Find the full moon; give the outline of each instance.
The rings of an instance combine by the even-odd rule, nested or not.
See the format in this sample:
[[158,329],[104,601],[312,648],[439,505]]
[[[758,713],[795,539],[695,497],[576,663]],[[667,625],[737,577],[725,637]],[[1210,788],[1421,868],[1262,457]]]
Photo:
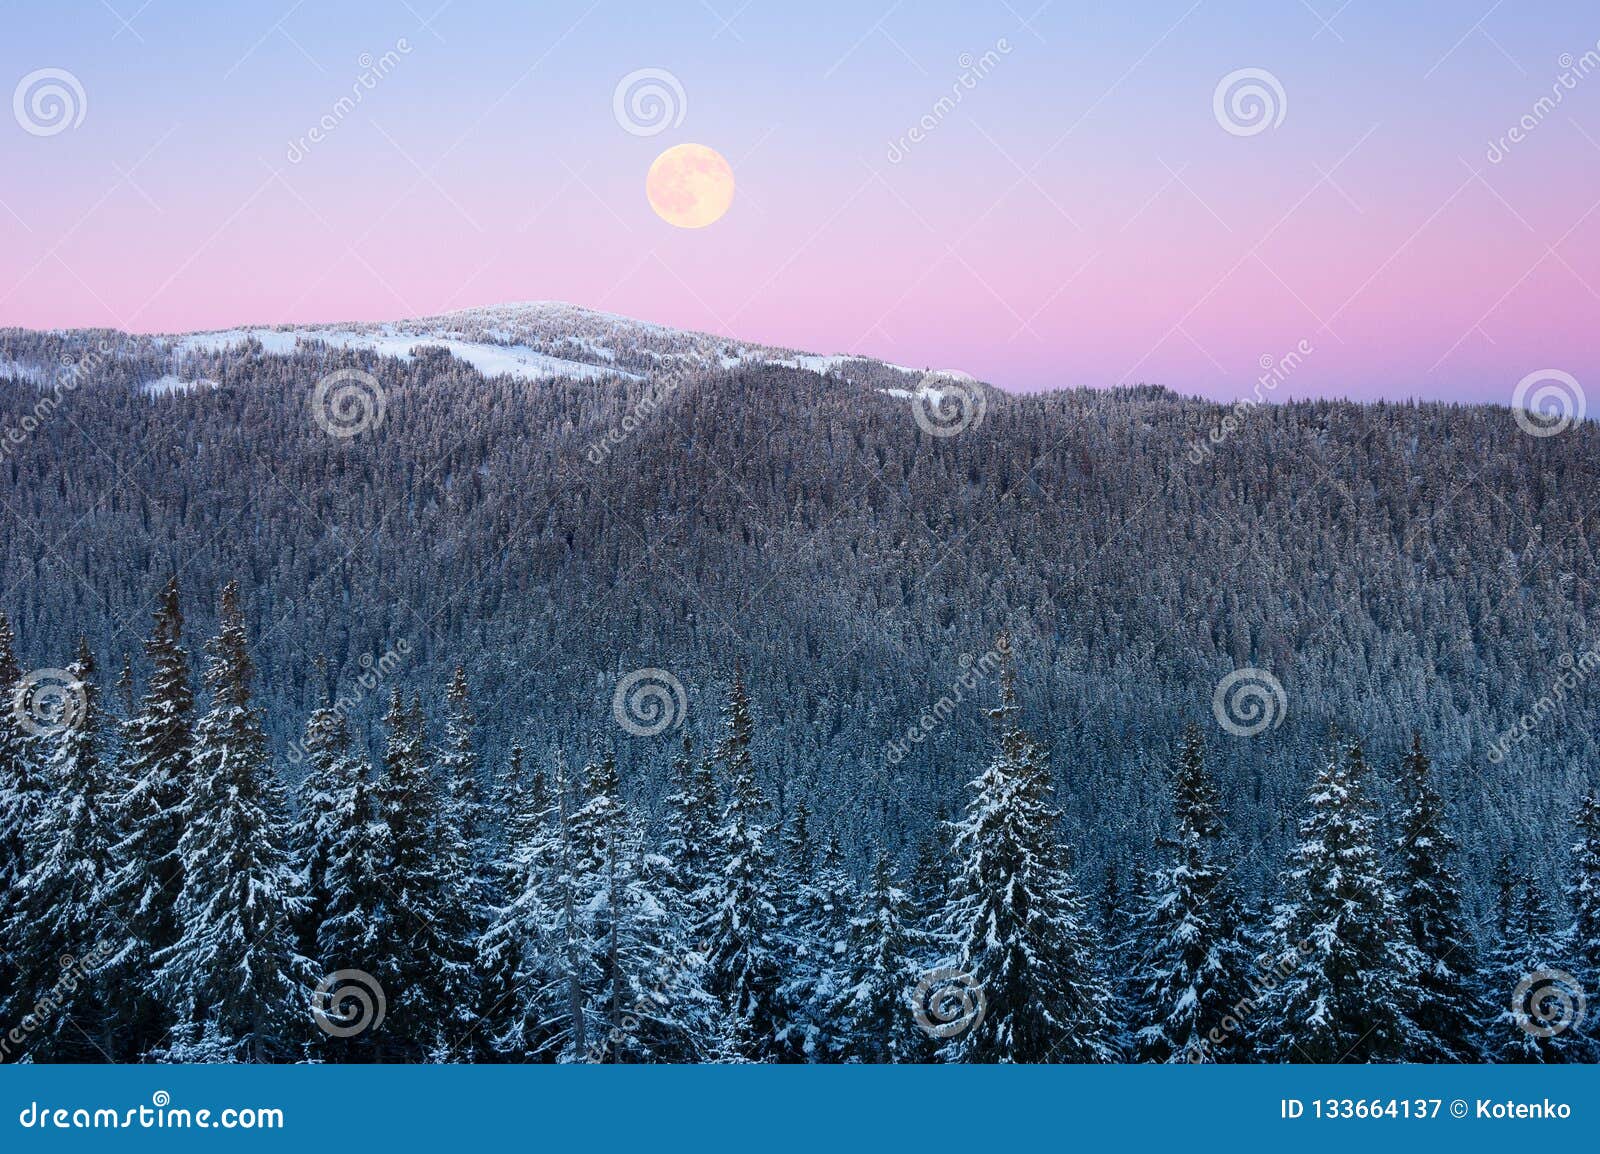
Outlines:
[[711,147],[693,143],[685,143],[673,147],[660,154],[652,164],[646,177],[646,193],[652,208],[664,221],[679,228],[698,229],[714,223],[726,213],[732,202],[735,186],[732,170],[725,158]]

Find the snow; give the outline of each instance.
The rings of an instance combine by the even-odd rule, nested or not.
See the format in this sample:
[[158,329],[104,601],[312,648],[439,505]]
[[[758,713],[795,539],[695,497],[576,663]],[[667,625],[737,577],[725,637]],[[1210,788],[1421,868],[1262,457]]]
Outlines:
[[638,374],[548,355],[523,344],[496,344],[428,333],[396,333],[391,325],[373,331],[308,329],[236,329],[185,336],[174,345],[180,352],[220,352],[246,344],[252,338],[259,341],[265,351],[274,355],[290,355],[301,345],[320,343],[333,347],[368,351],[410,362],[417,347],[441,347],[488,377],[504,376],[533,381],[564,377],[587,379],[614,377],[641,379]]
[[40,384],[43,380],[43,373],[37,367],[23,364],[10,359],[0,358],[0,377],[8,377]]
[[206,379],[186,380],[176,374],[168,373],[152,381],[144,383],[140,388],[146,395],[157,396],[191,392],[203,387],[208,388],[217,388],[217,382]]

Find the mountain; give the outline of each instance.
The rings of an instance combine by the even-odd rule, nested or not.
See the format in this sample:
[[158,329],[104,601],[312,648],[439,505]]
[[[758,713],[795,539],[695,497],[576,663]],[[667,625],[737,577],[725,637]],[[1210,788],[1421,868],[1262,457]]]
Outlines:
[[[65,667],[81,632],[107,670],[134,661],[162,582],[178,573],[191,641],[211,632],[221,586],[238,578],[272,740],[283,757],[326,687],[346,695],[368,741],[391,682],[439,701],[450,668],[466,666],[492,766],[515,741],[538,753],[616,746],[625,792],[657,807],[677,732],[636,737],[612,715],[617,683],[635,670],[667,670],[683,688],[688,730],[714,741],[717,707],[736,666],[750,679],[764,784],[786,809],[803,797],[861,866],[878,843],[901,848],[957,803],[987,756],[995,636],[1010,633],[1025,718],[1047,746],[1082,870],[1140,857],[1161,833],[1169,759],[1186,721],[1203,723],[1248,878],[1269,886],[1330,724],[1360,734],[1386,777],[1416,729],[1424,735],[1468,853],[1474,900],[1483,905],[1492,861],[1504,851],[1547,880],[1563,867],[1548,829],[1596,779],[1596,510],[1600,510],[1600,437],[1592,423],[1536,438],[1503,407],[1315,401],[1230,408],[1152,387],[1012,396],[958,375],[749,344],[554,304],[530,303],[406,321],[166,335],[0,330],[0,605],[16,623],[24,667]],[[1265,671],[1267,726],[1224,726],[1219,688],[1236,671]]]

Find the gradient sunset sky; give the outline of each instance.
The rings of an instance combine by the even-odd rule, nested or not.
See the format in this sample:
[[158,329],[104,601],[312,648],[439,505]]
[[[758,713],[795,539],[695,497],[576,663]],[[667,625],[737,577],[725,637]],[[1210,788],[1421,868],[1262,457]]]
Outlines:
[[[47,136],[28,130],[26,109],[0,119],[0,325],[175,331],[264,323],[389,319],[514,300],[554,299],[766,343],[965,371],[1013,389],[1154,382],[1226,400],[1250,391],[1264,360],[1311,348],[1277,394],[1508,401],[1518,379],[1547,368],[1600,382],[1600,66],[1600,10],[1591,2],[1165,1],[1104,5],[977,0],[962,3],[556,0],[529,3],[423,0],[353,3],[6,0],[0,76],[8,93],[41,68],[66,70],[82,88],[81,122]],[[662,150],[688,141],[711,145],[731,163],[738,189],[728,216],[704,229],[675,229],[650,211],[644,174]],[[685,97],[661,133],[629,132],[612,108],[619,80],[647,67],[671,73]],[[1282,90],[1261,132],[1227,131],[1213,99],[1225,75],[1263,69]],[[392,63],[352,110],[335,109],[386,52]],[[319,143],[306,136],[326,116],[336,123]]]

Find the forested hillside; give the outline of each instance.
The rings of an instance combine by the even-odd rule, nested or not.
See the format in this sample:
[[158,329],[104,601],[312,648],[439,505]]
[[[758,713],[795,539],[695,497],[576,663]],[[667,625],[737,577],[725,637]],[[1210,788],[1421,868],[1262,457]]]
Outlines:
[[[137,687],[154,672],[141,643],[167,578],[177,574],[192,635],[211,635],[222,586],[236,579],[272,765],[288,791],[302,784],[305,719],[332,694],[363,756],[380,756],[390,691],[417,694],[430,726],[443,725],[447,680],[459,664],[473,690],[478,757],[498,768],[519,744],[531,762],[615,756],[619,792],[653,836],[665,831],[677,741],[716,742],[719,710],[738,671],[751,695],[753,771],[779,822],[804,804],[821,839],[838,836],[844,868],[866,885],[880,849],[906,869],[941,814],[958,815],[991,751],[995,637],[1010,633],[1020,707],[1049,762],[1053,797],[1079,880],[1131,875],[1174,830],[1165,790],[1185,725],[1203,726],[1237,873],[1250,902],[1274,895],[1332,724],[1361,740],[1375,797],[1399,813],[1401,759],[1419,732],[1461,850],[1468,919],[1492,923],[1497,861],[1536,878],[1565,917],[1566,822],[1597,774],[1593,523],[1600,496],[1600,437],[1592,424],[1537,438],[1497,407],[1299,402],[1235,410],[1150,388],[1014,396],[975,386],[983,418],[952,437],[932,435],[914,416],[920,375],[873,362],[794,356],[655,331],[653,350],[583,328],[539,340],[500,321],[457,325],[455,342],[515,341],[523,354],[586,359],[597,371],[492,376],[409,330],[383,344],[149,339],[106,333],[0,333],[0,606],[14,623],[21,669],[67,667],[82,635],[112,698],[124,661]],[[354,435],[332,435],[312,410],[317,383],[338,368],[370,373],[382,386],[382,420]],[[618,683],[636,670],[665,670],[683,690],[681,716],[651,737],[620,727],[612,706]],[[1212,695],[1230,672],[1268,670],[1284,691],[1270,724],[1245,737],[1218,726]],[[1502,738],[1526,714],[1525,738]]]

